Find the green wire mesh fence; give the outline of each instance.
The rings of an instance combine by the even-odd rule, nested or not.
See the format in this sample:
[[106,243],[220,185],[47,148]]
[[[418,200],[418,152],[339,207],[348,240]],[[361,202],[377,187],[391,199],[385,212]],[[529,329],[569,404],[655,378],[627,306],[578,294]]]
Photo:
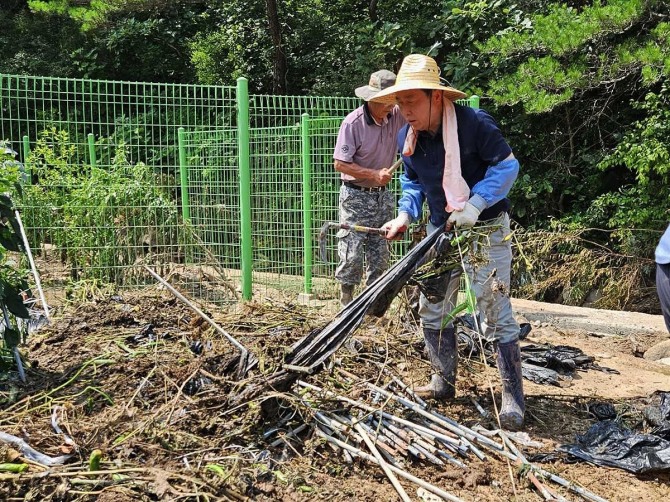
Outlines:
[[[338,209],[340,185],[339,174],[334,171],[333,164],[333,154],[337,135],[342,118],[333,117],[308,119],[309,128],[308,143],[309,141],[311,175],[310,180],[312,225],[310,230],[313,237],[310,255],[315,257],[312,268],[313,277],[331,279],[334,275],[337,259],[337,241],[335,232],[328,232],[326,241],[327,263],[319,259],[319,247],[318,236],[321,226],[327,221],[339,221]],[[313,284],[310,292],[315,294],[317,298],[325,298],[337,296],[333,281],[316,280]]]
[[190,290],[200,298],[217,303],[238,298],[237,292],[240,281],[240,263],[241,259],[239,234],[240,194],[238,164],[237,129],[224,128],[213,130],[203,130],[187,133],[181,128],[179,138],[182,219],[190,237],[190,246],[184,246],[188,251],[182,263],[178,267],[182,274],[175,282],[184,287],[188,285]]
[[[186,293],[217,303],[262,296],[309,294],[312,299],[334,298],[335,237],[328,235],[329,264],[318,260],[318,232],[324,221],[337,221],[339,176],[332,167],[332,154],[339,125],[344,116],[360,104],[356,98],[247,95],[245,78],[234,87],[141,83],[0,75],[0,139],[10,140],[31,177],[19,202],[31,244],[42,258],[46,285],[86,280],[128,288],[154,283],[141,266],[148,263]],[[397,253],[403,253],[402,244],[397,244]]]
[[[48,284],[87,280],[133,287],[150,281],[140,265],[150,264],[187,291],[212,302],[239,299],[242,262],[240,212],[240,158],[237,113],[238,90],[232,87],[142,83],[0,75],[0,137],[10,141],[32,178],[19,202],[32,245],[48,264],[43,273]],[[344,115],[357,104],[355,99],[318,97],[245,96],[251,128],[248,143],[251,179],[248,196],[251,202],[252,264],[257,295],[264,287],[302,289],[301,145],[300,122],[303,112]]]
[[130,287],[145,283],[147,279],[140,265],[146,263],[158,265],[165,274],[176,274],[173,264],[183,264],[188,255],[196,257],[194,232],[184,222],[180,213],[181,189],[177,138],[179,126],[195,130],[235,126],[236,91],[229,87],[164,84],[0,75],[0,135],[21,151],[21,159],[32,178],[19,202],[32,246],[49,262],[43,274],[54,282],[87,280]]

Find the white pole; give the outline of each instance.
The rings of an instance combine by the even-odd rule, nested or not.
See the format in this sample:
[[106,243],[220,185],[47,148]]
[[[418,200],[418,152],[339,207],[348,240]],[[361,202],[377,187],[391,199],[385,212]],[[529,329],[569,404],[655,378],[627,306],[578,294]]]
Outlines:
[[18,210],[15,210],[15,214],[20,230],[22,239],[35,281],[38,292],[47,320],[50,322],[50,315],[48,306],[43,292],[39,275],[37,270],[35,264],[22,221]]

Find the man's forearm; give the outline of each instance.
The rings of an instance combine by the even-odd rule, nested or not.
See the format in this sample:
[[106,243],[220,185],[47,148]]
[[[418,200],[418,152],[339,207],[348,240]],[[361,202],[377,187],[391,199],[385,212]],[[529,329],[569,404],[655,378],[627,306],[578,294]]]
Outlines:
[[403,212],[408,214],[410,218],[410,222],[419,220],[422,212],[422,207],[425,197],[423,193],[422,188],[418,181],[414,180],[410,180],[404,173],[400,175],[401,195],[398,202],[398,212],[401,213]]
[[378,170],[368,168],[361,166],[354,162],[348,163],[339,160],[335,160],[334,163],[335,170],[353,177],[357,179],[375,179],[378,175]]

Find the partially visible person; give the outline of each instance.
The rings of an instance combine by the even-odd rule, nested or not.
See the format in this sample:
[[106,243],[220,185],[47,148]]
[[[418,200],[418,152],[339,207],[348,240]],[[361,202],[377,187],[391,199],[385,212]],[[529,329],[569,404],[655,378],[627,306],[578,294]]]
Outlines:
[[[377,94],[375,98],[387,102],[392,98],[409,124],[398,134],[398,148],[402,153],[405,169],[400,178],[402,193],[399,200],[398,216],[383,225],[389,240],[421,217],[423,202],[427,201],[430,214],[428,233],[455,227],[457,231],[473,227],[490,227],[494,229],[472,246],[478,253],[478,262],[471,262],[469,253],[465,258],[464,271],[468,274],[482,319],[483,332],[487,339],[495,341],[498,367],[502,382],[502,402],[499,417],[502,428],[517,430],[523,425],[525,411],[519,343],[519,326],[514,318],[509,295],[512,256],[510,239],[510,201],[506,198],[518,174],[519,164],[493,118],[485,111],[459,105],[453,101],[466,97],[464,93],[441,83],[437,63],[428,56],[413,54],[405,58],[399,71],[396,84]],[[434,304],[421,294],[419,309],[427,351],[434,373],[428,385],[414,390],[421,396],[442,399],[454,398],[458,358],[456,333],[450,315],[456,304],[461,270],[456,270],[449,278],[443,299]]]
[[[379,227],[394,215],[395,196],[386,188],[393,175],[389,170],[396,155],[396,135],[405,122],[397,107],[392,104],[373,103],[368,100],[395,82],[396,75],[388,70],[381,70],[371,74],[368,85],[356,88],[355,94],[365,102],[346,117],[340,127],[333,157],[335,170],[341,173],[341,183],[339,202],[339,221],[346,224]],[[340,229],[337,235],[339,263],[334,276],[341,286],[340,302],[343,307],[352,301],[355,287],[360,284],[365,267],[366,284],[370,284],[387,270],[390,253],[388,243],[383,236]]]
[[670,332],[670,224],[662,236],[655,250],[655,259],[657,264],[656,271],[656,286],[659,299],[667,330]]

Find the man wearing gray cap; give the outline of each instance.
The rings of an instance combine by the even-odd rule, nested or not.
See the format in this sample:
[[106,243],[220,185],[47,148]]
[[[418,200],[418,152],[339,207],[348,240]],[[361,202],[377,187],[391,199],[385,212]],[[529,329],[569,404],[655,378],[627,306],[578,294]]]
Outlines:
[[[379,227],[394,216],[395,197],[386,187],[393,175],[389,169],[396,155],[396,139],[398,132],[406,123],[396,105],[370,102],[376,94],[395,83],[396,75],[388,70],[381,70],[372,74],[368,84],[357,88],[354,93],[366,102],[348,115],[341,124],[333,157],[335,170],[341,173],[341,186],[339,200],[339,223],[372,227]],[[366,272],[366,284],[372,283],[387,269],[390,252],[387,239],[379,235],[340,230],[337,235],[339,263],[334,276],[342,286],[340,300],[343,307],[353,300],[354,289],[361,281],[364,268]]]

